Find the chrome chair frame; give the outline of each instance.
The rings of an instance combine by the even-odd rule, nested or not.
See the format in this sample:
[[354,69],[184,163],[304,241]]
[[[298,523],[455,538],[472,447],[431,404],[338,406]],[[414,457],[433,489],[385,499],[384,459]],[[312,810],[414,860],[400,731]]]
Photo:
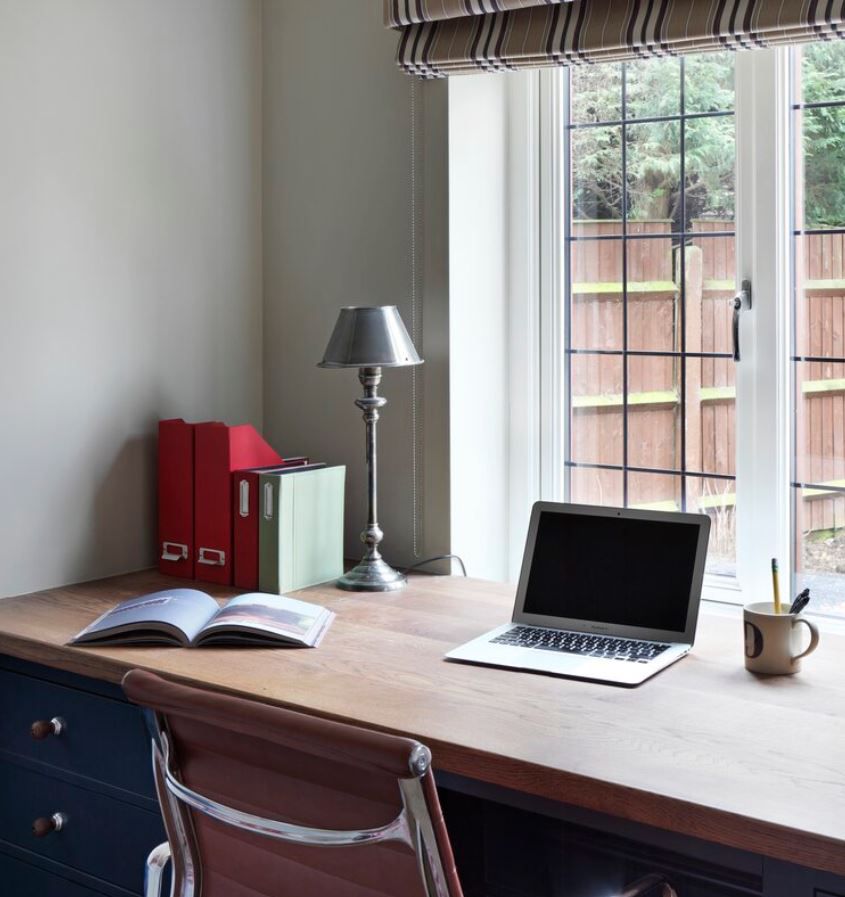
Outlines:
[[[169,840],[153,848],[146,861],[144,897],[160,897],[164,870],[170,860],[173,866],[171,897],[201,897],[201,871],[189,808],[237,828],[287,843],[325,847],[360,846],[388,841],[398,841],[410,847],[416,855],[425,894],[429,897],[451,897],[423,790],[422,778],[431,768],[431,753],[421,744],[413,750],[409,763],[411,776],[398,780],[403,809],[395,819],[381,827],[358,830],[334,830],[309,827],[247,813],[221,803],[188,787],[179,780],[170,764],[170,743],[164,718],[145,708],[144,713],[152,739],[152,757],[154,777]],[[675,891],[663,875],[651,874],[626,887],[617,897],[678,897]]]
[[173,864],[171,897],[198,897],[201,893],[201,872],[189,808],[234,827],[287,843],[325,847],[352,847],[397,840],[411,848],[416,856],[426,897],[451,897],[423,790],[422,778],[431,767],[431,754],[422,744],[413,749],[409,762],[410,777],[397,780],[403,807],[396,818],[381,827],[358,830],[337,830],[308,827],[240,811],[191,789],[179,780],[170,763],[170,742],[164,718],[145,708],[144,713],[152,738],[152,756],[154,777],[169,840],[155,848],[147,858],[144,897],[160,897],[163,872],[169,859]]

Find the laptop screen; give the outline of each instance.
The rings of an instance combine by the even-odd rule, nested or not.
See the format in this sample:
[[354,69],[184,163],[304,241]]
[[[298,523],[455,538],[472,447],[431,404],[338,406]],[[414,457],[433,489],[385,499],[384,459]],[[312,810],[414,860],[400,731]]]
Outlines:
[[647,628],[683,633],[686,627],[700,528],[696,522],[685,523],[542,511],[540,515],[523,609],[526,613],[594,622]]

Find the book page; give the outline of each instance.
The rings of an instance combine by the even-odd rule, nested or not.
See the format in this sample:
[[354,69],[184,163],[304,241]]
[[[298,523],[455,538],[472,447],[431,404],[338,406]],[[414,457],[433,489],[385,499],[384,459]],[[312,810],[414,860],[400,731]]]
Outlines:
[[202,637],[219,629],[250,629],[273,634],[286,639],[310,643],[311,637],[319,631],[328,612],[323,607],[284,596],[256,593],[249,593],[232,598],[203,630]]
[[102,635],[134,632],[143,629],[146,636],[159,625],[165,630],[174,629],[183,634],[185,642],[190,642],[217,611],[219,606],[215,600],[205,593],[197,590],[176,588],[153,593],[128,599],[104,614],[74,637],[73,642],[94,642]]

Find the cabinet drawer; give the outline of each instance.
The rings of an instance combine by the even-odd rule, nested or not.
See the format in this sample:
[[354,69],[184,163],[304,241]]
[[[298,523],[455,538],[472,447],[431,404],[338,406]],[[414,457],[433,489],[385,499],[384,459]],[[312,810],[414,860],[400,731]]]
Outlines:
[[[138,894],[142,891],[145,859],[151,849],[165,839],[161,818],[158,814],[115,799],[96,791],[72,785],[63,780],[42,774],[5,762],[0,768],[0,839]],[[37,818],[48,817],[58,812],[66,815],[67,823],[61,830],[39,838],[33,835],[33,823]]]
[[[156,798],[151,770],[150,749],[140,711],[132,705],[51,682],[0,669],[0,749],[151,798]],[[51,735],[41,740],[32,739],[31,730],[32,722],[60,717],[66,722],[66,728],[59,736]]]
[[37,867],[0,853],[0,881],[3,893],[12,897],[102,897],[102,893],[59,877]]

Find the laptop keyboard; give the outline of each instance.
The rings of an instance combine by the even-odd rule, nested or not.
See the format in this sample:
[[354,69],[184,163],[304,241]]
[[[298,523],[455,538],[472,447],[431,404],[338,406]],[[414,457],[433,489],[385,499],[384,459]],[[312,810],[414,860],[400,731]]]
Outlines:
[[646,663],[656,658],[667,649],[670,645],[608,636],[599,636],[583,633],[525,626],[517,626],[490,641],[494,644],[501,644],[609,659],[632,662]]

